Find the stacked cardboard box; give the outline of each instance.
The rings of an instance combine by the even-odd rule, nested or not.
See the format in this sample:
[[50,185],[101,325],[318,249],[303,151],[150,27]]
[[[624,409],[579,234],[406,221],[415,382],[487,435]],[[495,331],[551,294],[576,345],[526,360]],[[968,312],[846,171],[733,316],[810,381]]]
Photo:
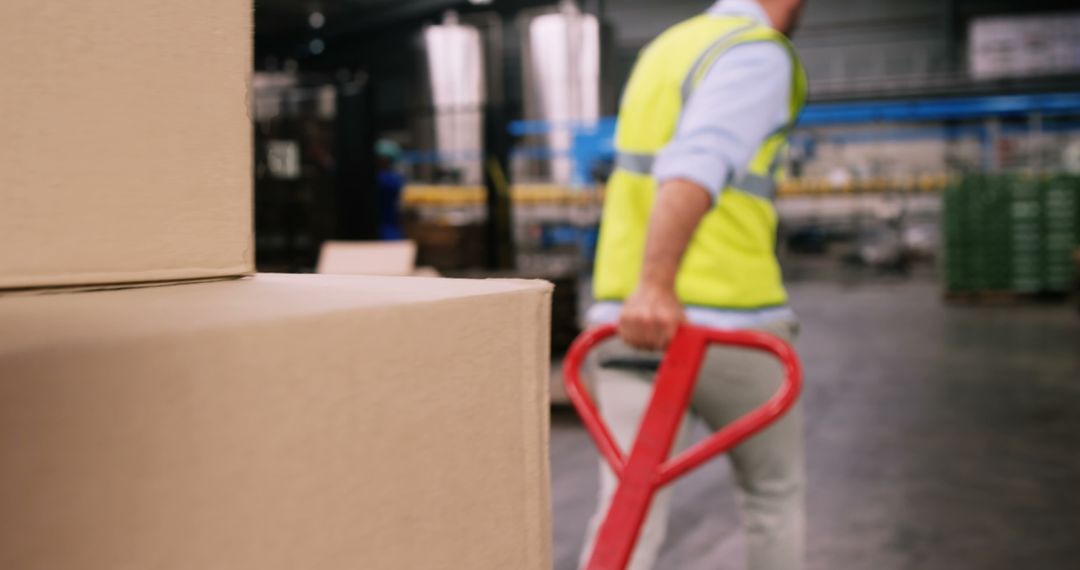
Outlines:
[[411,276],[416,270],[416,243],[407,240],[370,242],[360,241],[327,241],[322,244],[316,271],[321,274],[354,275]]
[[8,0],[0,5],[0,50],[0,74],[7,79],[0,104],[17,110],[0,128],[9,145],[0,165],[4,205],[0,213],[0,568],[89,570],[226,568],[239,570],[308,568],[400,570],[405,568],[550,569],[547,450],[548,327],[551,285],[534,281],[469,281],[351,276],[251,276],[250,128],[245,113],[247,71],[250,66],[250,3],[237,0],[149,0],[100,3]]
[[0,288],[109,284],[223,277],[251,273],[253,266],[251,219],[251,128],[247,113],[247,80],[251,66],[250,3],[235,0],[82,2],[72,0],[44,3],[33,0],[4,0],[0,5],[0,63],[0,106],[8,110],[0,124],[4,152],[0,154],[0,188],[5,193],[0,213]]
[[550,569],[546,435],[549,287],[538,282],[441,280],[410,278],[260,275],[248,280],[109,291],[0,298],[0,568],[98,570],[224,568],[246,570],[306,568],[399,570],[405,568]]
[[1075,271],[1069,262],[1070,251],[1080,242],[1080,178],[1065,176],[1039,177],[1005,174],[996,175],[974,174],[962,178],[945,191],[946,280],[948,290],[954,292],[996,291],[1022,293],[1055,293],[1068,291]]

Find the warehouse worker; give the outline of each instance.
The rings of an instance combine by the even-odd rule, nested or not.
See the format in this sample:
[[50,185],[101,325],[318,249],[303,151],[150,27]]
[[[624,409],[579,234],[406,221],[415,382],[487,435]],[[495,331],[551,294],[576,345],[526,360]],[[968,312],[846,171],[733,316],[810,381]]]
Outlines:
[[[589,312],[589,324],[618,323],[619,339],[599,346],[592,367],[600,409],[622,448],[628,450],[649,397],[656,363],[682,321],[722,329],[758,329],[791,341],[797,326],[786,296],[774,251],[777,217],[774,205],[778,161],[805,97],[805,76],[787,36],[795,26],[803,0],[721,0],[700,16],[670,28],[641,52],[623,96],[616,135],[616,168],[608,183],[594,278],[595,304]],[[752,570],[796,570],[802,567],[804,526],[803,453],[800,410],[797,406],[777,423],[731,451]],[[693,411],[715,430],[767,400],[783,380],[782,368],[771,357],[747,350],[717,347],[707,353],[693,401]],[[640,570],[652,568],[665,537],[670,491],[657,494],[629,568]],[[582,562],[591,552],[593,539],[618,482],[609,469],[602,467],[600,507],[592,523]]]
[[384,240],[402,240],[406,238],[402,229],[401,208],[401,198],[406,179],[394,168],[401,155],[401,147],[395,142],[388,139],[379,139],[376,144],[376,182],[379,219],[379,239]]

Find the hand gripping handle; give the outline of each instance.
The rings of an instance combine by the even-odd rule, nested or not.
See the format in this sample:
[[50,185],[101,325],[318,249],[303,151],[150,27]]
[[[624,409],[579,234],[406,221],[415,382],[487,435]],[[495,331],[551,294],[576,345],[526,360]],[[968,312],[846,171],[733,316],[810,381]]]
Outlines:
[[[657,472],[656,486],[661,486],[696,468],[713,457],[730,449],[765,428],[784,414],[795,402],[801,389],[802,378],[801,367],[796,354],[789,344],[769,334],[753,331],[729,331],[682,325],[668,348],[660,367],[657,380],[680,367],[690,367],[691,374],[679,374],[694,383],[708,345],[729,345],[764,351],[774,355],[785,368],[785,379],[776,392],[761,405],[682,453],[666,461]],[[600,343],[616,334],[615,325],[606,325],[583,332],[571,345],[564,362],[564,378],[569,397],[602,455],[615,473],[621,477],[627,461],[581,381],[580,368],[587,355]]]

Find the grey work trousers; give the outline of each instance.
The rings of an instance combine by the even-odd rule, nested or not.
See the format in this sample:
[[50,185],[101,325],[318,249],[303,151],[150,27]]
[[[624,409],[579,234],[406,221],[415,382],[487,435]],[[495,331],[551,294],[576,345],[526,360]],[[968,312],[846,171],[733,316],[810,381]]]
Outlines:
[[[804,457],[801,406],[797,404],[776,423],[735,448],[728,454],[735,473],[743,525],[747,540],[749,570],[800,570],[803,566],[804,536]],[[713,347],[708,350],[695,391],[691,410],[714,430],[724,426],[760,404],[773,394],[783,379],[783,369],[772,355],[752,350],[728,347]],[[628,452],[636,435],[641,416],[651,396],[654,371],[647,366],[630,366],[626,364],[657,362],[660,355],[634,350],[616,339],[600,345],[587,364],[587,371],[594,382],[598,406],[614,437],[624,452]],[[665,537],[672,491],[669,486],[656,495],[630,564],[629,570],[648,570],[653,568]],[[612,471],[602,461],[599,507],[591,520],[581,562],[585,564],[618,482]],[[791,342],[797,331],[797,323],[779,322],[759,329]],[[675,444],[676,450],[685,447],[688,423],[687,417]]]

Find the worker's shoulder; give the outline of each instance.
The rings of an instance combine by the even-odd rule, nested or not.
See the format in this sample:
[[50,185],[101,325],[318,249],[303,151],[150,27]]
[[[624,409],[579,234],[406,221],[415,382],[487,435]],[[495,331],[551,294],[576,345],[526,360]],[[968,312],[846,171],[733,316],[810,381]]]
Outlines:
[[779,44],[786,48],[792,47],[790,39],[781,32],[769,26],[761,24],[755,24],[739,31],[732,39],[734,43],[757,42],[770,42]]
[[672,26],[659,35],[647,46],[646,50],[656,50],[678,46],[685,47],[693,46],[699,49],[705,49],[712,46],[720,40],[731,45],[744,42],[771,41],[787,46],[790,42],[782,33],[768,26],[740,18],[725,17],[703,14],[683,21]]

